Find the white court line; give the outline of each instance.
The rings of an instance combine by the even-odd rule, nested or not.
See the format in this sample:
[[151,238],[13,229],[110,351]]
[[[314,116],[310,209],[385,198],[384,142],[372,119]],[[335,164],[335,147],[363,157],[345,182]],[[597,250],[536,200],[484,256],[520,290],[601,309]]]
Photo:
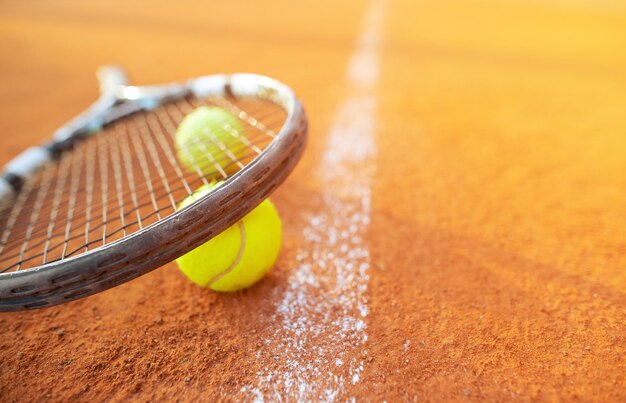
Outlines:
[[367,330],[365,319],[369,312],[367,294],[369,281],[370,253],[364,238],[368,230],[371,212],[371,182],[376,169],[375,118],[377,107],[374,91],[378,81],[380,28],[383,10],[382,0],[373,0],[368,8],[364,20],[364,27],[346,71],[346,79],[350,95],[337,112],[327,142],[321,163],[315,173],[323,187],[323,204],[319,214],[311,215],[304,230],[304,243],[298,253],[297,260],[300,265],[291,272],[287,289],[283,292],[272,321],[274,328],[271,336],[257,355],[260,366],[258,385],[242,387],[242,391],[258,401],[290,399],[331,401],[346,391],[345,386],[359,382],[365,369]]

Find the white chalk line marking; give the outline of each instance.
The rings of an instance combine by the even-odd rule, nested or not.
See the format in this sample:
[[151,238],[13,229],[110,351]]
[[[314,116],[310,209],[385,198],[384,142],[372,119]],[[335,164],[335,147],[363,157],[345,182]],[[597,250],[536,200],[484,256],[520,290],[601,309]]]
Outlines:
[[367,293],[369,281],[370,253],[364,239],[370,223],[371,207],[371,182],[376,170],[375,117],[377,106],[374,90],[378,81],[379,69],[378,47],[383,8],[383,0],[373,0],[365,15],[364,28],[345,73],[351,95],[339,109],[328,137],[322,160],[316,173],[324,187],[321,213],[310,216],[304,231],[304,244],[297,254],[298,267],[292,271],[287,289],[283,293],[272,321],[276,326],[271,337],[256,354],[261,366],[258,384],[244,387],[242,391],[258,401],[288,399],[333,401],[341,394],[345,394],[347,385],[358,383],[363,375],[367,353],[365,346],[368,337],[365,319],[369,312]]

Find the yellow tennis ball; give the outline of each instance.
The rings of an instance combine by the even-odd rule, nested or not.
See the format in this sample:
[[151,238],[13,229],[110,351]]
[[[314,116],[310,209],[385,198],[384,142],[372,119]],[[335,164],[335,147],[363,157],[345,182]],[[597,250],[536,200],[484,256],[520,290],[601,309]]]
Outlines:
[[[267,198],[241,220],[207,242],[175,260],[181,270],[190,280],[199,285],[217,291],[234,291],[249,287],[261,279],[272,267],[277,259],[281,244],[282,234],[282,226],[280,218],[273,204]],[[204,186],[188,197],[180,204],[179,209],[184,207],[201,197],[219,184]]]
[[223,173],[230,175],[234,173],[240,168],[235,162],[245,156],[246,148],[246,139],[242,122],[237,118],[222,108],[202,106],[187,114],[178,126],[175,136],[174,143],[178,159],[182,166],[191,172],[200,171],[203,175],[222,179]]

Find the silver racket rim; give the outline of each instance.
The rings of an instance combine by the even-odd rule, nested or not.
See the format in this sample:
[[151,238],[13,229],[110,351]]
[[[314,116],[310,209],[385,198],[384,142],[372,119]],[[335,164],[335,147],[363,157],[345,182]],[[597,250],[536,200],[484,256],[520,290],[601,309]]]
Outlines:
[[[271,78],[252,74],[234,74],[206,76],[194,79],[183,85],[193,94],[201,97],[228,94],[237,97],[256,97],[269,100],[282,106],[287,112],[287,117],[275,140],[249,164],[226,180],[224,184],[195,203],[170,215],[163,219],[119,240],[77,256],[20,271],[0,273],[0,311],[15,311],[40,308],[64,303],[98,293],[134,279],[159,267],[196,248],[238,221],[266,198],[287,178],[299,160],[306,146],[308,123],[303,106],[289,87]],[[179,83],[161,88],[182,88]],[[159,90],[158,86],[148,90]]]

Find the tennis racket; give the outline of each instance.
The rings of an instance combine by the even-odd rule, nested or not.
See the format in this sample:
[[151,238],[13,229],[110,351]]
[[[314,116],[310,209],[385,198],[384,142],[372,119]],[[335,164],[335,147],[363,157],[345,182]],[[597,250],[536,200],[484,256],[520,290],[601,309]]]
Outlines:
[[[123,71],[114,65],[99,69],[101,96],[91,107],[56,131],[50,142],[28,149],[5,165],[0,181],[0,311],[15,311],[56,305],[100,292],[138,277],[167,263],[199,246],[239,220],[273,192],[293,170],[305,147],[307,136],[307,119],[302,106],[289,87],[273,79],[253,74],[214,75],[192,79],[184,83],[149,86],[129,86]],[[210,156],[191,169],[178,161],[174,143],[176,128],[185,115],[200,106],[221,107],[238,119],[245,130],[244,137],[226,124],[210,149],[221,149],[220,155]],[[185,208],[178,211],[177,205],[195,190],[217,178],[224,183]],[[224,135],[237,137],[233,141],[223,142]]]

